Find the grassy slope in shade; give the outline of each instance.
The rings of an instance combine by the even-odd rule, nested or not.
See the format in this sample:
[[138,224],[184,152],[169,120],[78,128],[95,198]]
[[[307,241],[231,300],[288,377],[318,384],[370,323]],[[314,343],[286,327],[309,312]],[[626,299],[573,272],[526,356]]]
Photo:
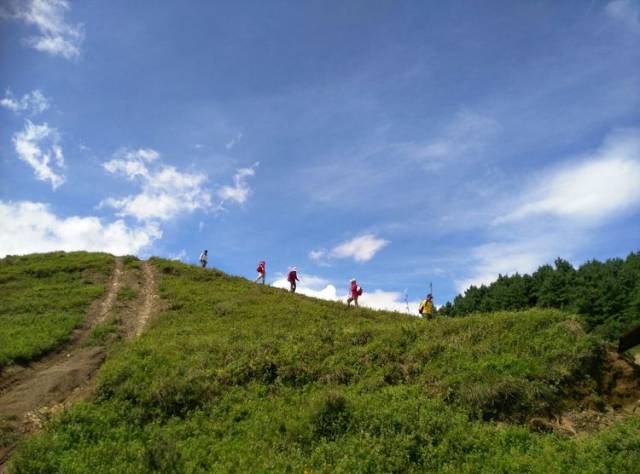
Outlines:
[[101,370],[96,401],[79,405],[52,424],[46,432],[25,444],[15,456],[12,473],[62,472],[422,472],[634,472],[640,464],[640,422],[635,419],[594,435],[569,440],[492,420],[512,420],[558,408],[566,384],[583,379],[600,357],[598,341],[580,331],[574,320],[548,310],[429,322],[392,313],[347,309],[345,305],[316,300],[257,285],[212,270],[206,271],[172,262],[155,261],[161,275],[161,293],[168,306],[143,337],[121,347]]
[[113,257],[105,254],[78,252],[69,253],[57,252],[45,254],[36,254],[20,257],[10,256],[0,260],[0,368],[13,362],[27,362],[40,356],[67,340],[73,329],[81,323],[91,302],[102,295],[113,267]]

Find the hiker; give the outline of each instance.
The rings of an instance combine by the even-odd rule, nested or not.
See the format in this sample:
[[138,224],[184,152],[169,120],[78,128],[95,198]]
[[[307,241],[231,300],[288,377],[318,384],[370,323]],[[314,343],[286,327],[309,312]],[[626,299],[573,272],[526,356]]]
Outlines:
[[206,249],[200,254],[199,261],[200,263],[202,268],[205,268],[207,264],[208,258],[208,252]]
[[358,300],[359,296],[361,296],[363,292],[362,288],[358,285],[355,278],[350,279],[350,289],[351,295],[347,300],[348,306],[350,306],[352,301],[354,304],[357,308],[358,306]]
[[423,318],[425,317],[430,320],[433,318],[433,307],[432,294],[430,293],[426,295],[426,299],[422,301],[419,307],[418,311]]
[[296,281],[299,281],[297,274],[297,269],[296,267],[292,267],[289,272],[288,275],[287,280],[289,281],[290,285],[290,292],[295,293],[296,289]]
[[260,261],[256,270],[258,273],[258,275],[254,282],[257,283],[261,280],[262,284],[265,284],[266,265],[266,261]]

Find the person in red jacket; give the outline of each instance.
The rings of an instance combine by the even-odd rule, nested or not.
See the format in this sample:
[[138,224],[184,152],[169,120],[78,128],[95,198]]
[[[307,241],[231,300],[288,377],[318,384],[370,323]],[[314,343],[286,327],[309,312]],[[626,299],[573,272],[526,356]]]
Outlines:
[[260,281],[264,284],[265,284],[266,267],[266,262],[264,261],[260,261],[257,268],[258,275],[254,282],[257,283]]
[[349,307],[352,301],[354,304],[357,308],[358,306],[358,300],[359,296],[361,296],[363,291],[362,289],[357,283],[355,278],[350,279],[350,292],[351,294],[347,301]]
[[292,267],[289,272],[288,275],[287,280],[289,281],[290,285],[290,292],[295,293],[296,289],[296,281],[299,281],[297,274],[297,270],[296,267]]

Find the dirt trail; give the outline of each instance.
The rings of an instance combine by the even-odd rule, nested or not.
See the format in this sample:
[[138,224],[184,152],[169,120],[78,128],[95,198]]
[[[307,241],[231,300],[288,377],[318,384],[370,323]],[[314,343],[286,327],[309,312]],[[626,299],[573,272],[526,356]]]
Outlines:
[[[13,421],[14,429],[23,434],[39,430],[46,419],[78,400],[87,397],[92,391],[94,378],[99,368],[106,358],[107,349],[103,346],[88,347],[87,343],[94,328],[107,321],[114,312],[118,312],[116,321],[120,324],[127,337],[140,336],[155,308],[155,302],[158,297],[156,293],[154,272],[151,263],[141,262],[142,275],[134,274],[133,270],[124,271],[122,258],[116,258],[114,268],[106,296],[92,305],[88,313],[83,327],[75,331],[70,342],[48,356],[24,368],[15,370],[11,375],[0,382],[0,416]],[[137,298],[124,308],[119,307],[118,292],[124,285],[128,285],[132,280],[139,289]],[[0,474],[4,474],[4,467],[14,446],[0,447]]]
[[141,307],[137,313],[135,331],[135,335],[139,336],[145,328],[152,313],[158,296],[156,293],[155,274],[152,265],[148,262],[143,262],[143,268],[145,285],[142,290],[143,302]]

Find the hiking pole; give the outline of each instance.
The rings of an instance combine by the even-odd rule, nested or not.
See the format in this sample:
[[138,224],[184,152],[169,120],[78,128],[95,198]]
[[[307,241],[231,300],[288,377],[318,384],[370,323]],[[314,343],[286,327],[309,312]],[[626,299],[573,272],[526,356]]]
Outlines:
[[430,290],[429,291],[431,295],[431,299],[433,307],[435,310],[435,305],[433,295],[433,289],[432,282],[430,282],[429,286]]
[[408,293],[407,289],[405,289],[404,294],[404,300],[406,304],[407,313],[410,313],[409,305],[408,300]]

